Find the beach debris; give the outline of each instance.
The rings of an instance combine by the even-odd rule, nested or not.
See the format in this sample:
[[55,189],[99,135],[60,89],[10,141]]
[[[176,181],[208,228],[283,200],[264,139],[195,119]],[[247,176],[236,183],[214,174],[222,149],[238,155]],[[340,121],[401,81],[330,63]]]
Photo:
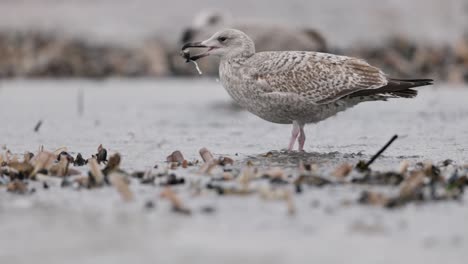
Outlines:
[[400,164],[400,166],[398,172],[403,175],[406,174],[410,165],[409,161],[405,160],[403,160]]
[[[223,196],[237,196],[242,197],[256,195],[265,200],[285,201],[289,215],[295,214],[297,210],[294,203],[294,195],[309,191],[304,186],[322,187],[327,185],[334,186],[353,186],[363,190],[357,200],[344,200],[341,206],[348,207],[356,202],[363,205],[369,205],[392,209],[399,208],[410,203],[426,203],[440,201],[460,200],[468,183],[468,167],[447,159],[436,163],[425,161],[413,164],[404,159],[394,170],[382,171],[372,170],[369,165],[390,145],[390,141],[382,149],[367,162],[363,161],[360,169],[348,163],[342,163],[333,168],[324,169],[320,164],[300,161],[297,169],[286,167],[276,164],[265,164],[258,162],[241,162],[234,165],[234,160],[225,156],[214,156],[206,147],[199,150],[203,163],[187,162],[180,151],[174,151],[167,157],[167,161],[178,166],[198,166],[192,170],[171,171],[171,166],[160,166],[156,169],[152,168],[128,173],[121,169],[122,156],[117,152],[107,157],[107,151],[100,145],[97,154],[86,160],[80,153],[74,158],[66,148],[62,147],[52,152],[46,151],[42,145],[36,155],[29,152],[19,155],[4,148],[4,153],[0,153],[0,187],[4,187],[9,193],[24,194],[47,190],[52,193],[55,186],[77,190],[114,187],[124,201],[135,201],[137,194],[130,189],[130,177],[137,179],[140,184],[163,188],[160,197],[169,200],[174,211],[183,214],[191,214],[191,210],[184,206],[175,190],[194,198],[206,195],[212,191]],[[70,164],[81,165],[87,164],[89,168],[73,168]],[[196,212],[209,214],[211,209],[201,209]],[[38,190],[27,186],[41,186]],[[198,170],[202,175],[191,175]],[[381,187],[389,187],[384,191]],[[185,173],[182,178],[179,173]],[[31,181],[38,182],[30,185]],[[151,204],[144,207],[151,208]]]
[[28,193],[28,189],[26,183],[18,179],[17,179],[7,184],[7,191],[10,192],[18,194],[24,194]]
[[26,179],[30,177],[34,170],[34,167],[30,163],[25,161],[21,162],[17,161],[12,161],[8,163],[8,165],[10,169],[9,174],[11,179],[19,179],[21,180]]
[[36,174],[35,179],[38,181],[44,183],[42,184],[47,184],[48,187],[53,186],[61,186],[61,184],[66,180],[64,179],[69,179],[66,177],[60,177],[62,178],[47,175],[38,173],[40,174]]
[[333,183],[329,180],[314,174],[302,174],[296,179],[295,179],[294,183],[297,187],[298,186],[305,184],[311,186],[321,187],[330,184],[332,184]]
[[40,151],[35,157],[34,162],[33,160],[34,168],[34,169],[30,176],[34,177],[35,174],[39,172],[48,171],[53,164],[54,160],[56,160],[56,155],[53,153],[45,151]]
[[[26,163],[32,162],[30,161],[34,158],[34,154],[31,152],[25,152],[25,154],[23,156],[24,162],[28,162]],[[1,165],[1,161],[0,162]],[[1,160],[1,157],[0,159]]]
[[[52,152],[58,157],[60,153],[65,152],[67,152],[67,147],[63,146],[59,148],[58,148]],[[43,151],[43,147],[42,145],[42,149]]]
[[171,203],[173,211],[179,213],[186,215],[190,215],[191,214],[191,210],[184,206],[181,200],[180,199],[173,190],[169,187],[165,187],[163,191],[160,193],[160,197],[166,199]]
[[166,181],[161,183],[161,186],[165,186],[174,185],[184,184],[185,183],[185,179],[183,178],[179,178],[173,173],[172,173],[167,176],[166,177]]
[[199,153],[202,158],[204,162],[200,168],[198,173],[205,174],[210,174],[213,169],[218,166],[224,167],[227,166],[232,165],[234,164],[234,160],[228,157],[224,156],[220,156],[219,158],[215,158],[211,152],[206,148],[204,147],[199,150]]
[[267,200],[283,200],[286,202],[288,214],[292,215],[296,213],[296,209],[292,198],[293,196],[290,190],[283,188],[276,188],[269,187],[265,188],[261,188],[259,193],[261,198]]
[[81,153],[78,153],[76,158],[74,160],[74,166],[83,166],[87,164],[87,160],[86,160],[83,158]]
[[404,180],[401,184],[400,191],[399,193],[400,199],[408,200],[409,199],[413,199],[419,195],[422,187],[423,187],[426,176],[426,174],[422,171],[415,171],[411,173],[409,177]]
[[359,203],[363,204],[367,204],[379,206],[385,206],[388,204],[389,200],[386,196],[381,193],[370,191],[364,191],[363,193],[362,191],[360,198],[358,199]]
[[167,156],[166,161],[170,164],[170,168],[172,169],[176,169],[177,167],[188,168],[189,166],[193,166],[196,162],[190,162],[185,159],[184,158],[183,154],[178,150],[176,150],[169,155]]
[[[140,178],[140,182],[141,184],[150,185],[155,185],[155,183],[156,175],[153,174],[151,169],[149,169],[141,174],[133,175],[136,176],[141,176]],[[166,171],[162,174],[158,174],[159,177],[165,176],[167,175],[167,171]]]
[[39,132],[40,129],[42,125],[42,120],[39,120],[35,126],[34,128],[34,132],[37,132],[35,133]]
[[356,166],[356,168],[362,171],[364,171],[369,170],[369,166],[388,148],[398,137],[398,135],[394,135],[377,153],[373,156],[372,155],[371,159],[367,162],[360,161]]
[[102,163],[106,163],[107,161],[107,150],[100,144],[98,147],[97,152],[98,150],[97,154],[94,155],[99,165],[102,161]]
[[213,169],[217,166],[222,164],[225,165],[230,162],[228,157],[228,159],[222,157],[219,159],[215,159],[213,155],[208,149],[204,147],[199,150],[199,153],[202,158],[204,162],[200,168],[199,172],[202,174],[210,174]]
[[223,186],[219,184],[211,183],[206,184],[206,188],[209,189],[216,191],[219,195],[227,195],[242,196],[246,196],[257,193],[256,192],[256,190],[247,187],[229,186]]
[[104,175],[107,175],[114,171],[120,171],[120,168],[119,168],[121,160],[121,157],[119,153],[115,153],[109,157],[109,159],[105,167],[102,171]]
[[50,167],[49,172],[51,175],[56,176],[63,177],[68,175],[69,171],[69,167],[70,161],[68,160],[66,155],[59,155],[60,159],[58,163],[55,163]]
[[166,161],[172,163],[176,163],[183,164],[181,163],[185,160],[182,153],[178,150],[177,150],[173,152],[168,156],[167,155]]
[[60,152],[57,156],[57,161],[60,161],[62,157],[66,158],[69,163],[74,163],[74,159],[73,156],[71,156],[68,152],[64,151]]
[[278,167],[274,167],[269,169],[263,173],[263,176],[272,180],[278,179],[281,180],[285,180],[286,176],[284,170]]
[[205,163],[212,162],[210,161],[214,160],[214,156],[212,154],[207,148],[204,147],[199,150],[199,153]]
[[371,170],[358,174],[353,174],[353,178],[352,176],[351,180],[352,183],[361,184],[384,185],[399,185],[404,179],[404,175],[400,173],[392,171],[381,172],[379,171],[369,171]]
[[200,168],[199,172],[201,173],[199,174],[207,174],[207,175],[211,174],[211,171],[218,165],[216,161],[214,160],[212,160],[212,161],[204,163]]
[[76,178],[71,181],[69,180],[71,179],[65,178],[62,182],[61,187],[70,187],[70,186],[74,189],[78,189],[76,190],[83,188],[90,189],[94,187],[96,187],[95,181],[90,177],[88,176],[83,176]]
[[353,167],[351,164],[347,163],[344,163],[339,166],[333,171],[332,175],[339,179],[342,179],[349,175],[353,169]]
[[240,185],[241,189],[246,190],[248,189],[251,181],[255,179],[255,169],[251,167],[248,166],[244,168],[243,169],[241,173],[238,178],[238,182]]
[[223,166],[232,165],[234,164],[234,160],[231,158],[223,156],[219,157],[218,161],[218,165]]
[[108,176],[110,182],[112,186],[114,186],[117,190],[122,198],[123,201],[128,202],[133,200],[134,196],[131,190],[130,191],[128,180],[126,180],[126,175],[120,172],[111,172]]
[[94,184],[92,185],[101,186],[104,182],[104,175],[101,170],[98,163],[96,158],[91,158],[88,160],[88,164],[90,171],[90,179],[92,179]]

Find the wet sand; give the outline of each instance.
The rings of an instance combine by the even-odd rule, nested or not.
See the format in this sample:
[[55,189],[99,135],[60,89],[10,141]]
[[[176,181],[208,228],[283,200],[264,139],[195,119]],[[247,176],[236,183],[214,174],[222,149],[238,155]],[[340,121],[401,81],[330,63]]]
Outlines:
[[[25,196],[15,195],[0,189],[0,247],[0,263],[127,263],[131,261],[142,263],[204,263],[216,261],[226,263],[308,263],[312,262],[341,263],[347,260],[362,263],[389,263],[402,262],[425,263],[464,263],[468,244],[466,195],[461,202],[445,202],[422,205],[411,204],[395,211],[358,205],[354,202],[367,186],[336,186],[308,189],[303,194],[294,196],[297,212],[296,216],[288,216],[283,202],[265,202],[257,197],[220,197],[213,193],[194,198],[181,187],[177,189],[182,199],[195,212],[189,217],[173,214],[168,203],[157,198],[161,188],[132,183],[131,187],[136,195],[136,202],[124,205],[113,188],[106,188],[90,191],[75,191],[53,186],[47,191],[36,185],[37,193]],[[66,145],[74,156],[80,151],[85,157],[95,153],[98,145],[102,144],[110,151],[122,154],[122,167],[128,171],[148,169],[165,161],[167,155],[178,148],[188,160],[199,159],[198,150],[207,146],[214,154],[230,156],[239,165],[251,160],[255,165],[294,168],[300,160],[317,163],[325,167],[334,167],[345,161],[354,162],[371,157],[394,133],[401,136],[372,167],[376,169],[395,169],[403,158],[415,162],[429,159],[436,162],[449,158],[463,164],[468,162],[468,90],[458,87],[447,89],[442,85],[421,89],[420,96],[413,100],[398,99],[387,102],[365,103],[318,124],[307,126],[306,153],[285,154],[280,151],[288,142],[290,127],[268,123],[233,106],[222,86],[213,79],[196,78],[179,80],[121,79],[94,81],[13,80],[0,83],[0,145],[4,145],[14,153],[34,152],[42,145],[50,151]],[[192,180],[199,177],[191,171],[177,170],[178,174]],[[146,200],[155,200],[155,210],[144,210]],[[208,206],[216,208],[213,214],[202,214],[202,208]],[[83,115],[79,114],[80,89],[84,100]],[[37,134],[33,130],[38,120],[44,121]],[[275,149],[272,158],[261,155]]]

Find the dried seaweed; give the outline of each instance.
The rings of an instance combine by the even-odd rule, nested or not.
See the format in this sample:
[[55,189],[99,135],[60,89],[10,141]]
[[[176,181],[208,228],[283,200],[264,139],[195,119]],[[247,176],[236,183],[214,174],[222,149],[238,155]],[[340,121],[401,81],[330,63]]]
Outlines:
[[[170,187],[174,186],[178,190],[189,190],[191,197],[197,197],[213,191],[220,195],[246,196],[257,195],[266,200],[278,200],[286,202],[288,214],[295,214],[294,196],[312,189],[339,185],[344,187],[354,185],[365,189],[356,202],[365,205],[379,206],[385,208],[398,208],[410,203],[421,203],[456,200],[461,198],[468,183],[468,166],[461,166],[450,160],[445,160],[438,163],[420,162],[413,165],[407,161],[402,161],[396,171],[374,171],[369,166],[389,145],[392,140],[359,169],[346,162],[326,171],[317,164],[300,162],[298,168],[292,169],[268,165],[240,164],[233,166],[234,160],[223,156],[215,157],[206,147],[199,150],[203,162],[196,168],[188,168],[188,164],[197,165],[186,161],[180,151],[174,151],[166,158],[169,163],[156,169],[149,169],[145,171],[136,171],[129,174],[121,169],[122,156],[117,153],[110,155],[107,161],[107,151],[100,145],[97,154],[86,160],[79,154],[74,159],[64,147],[51,152],[45,151],[42,146],[36,156],[29,152],[19,156],[6,149],[4,154],[0,154],[0,185],[5,185],[8,192],[16,194],[32,193],[36,190],[27,188],[30,181],[38,181],[42,187],[39,191],[47,189],[51,191],[58,186],[72,189],[90,189],[115,187],[123,201],[135,201],[137,196],[129,187],[131,177],[150,188],[157,188],[164,186],[161,197],[170,201],[174,211],[184,214],[192,213],[182,203],[179,197]],[[399,192],[387,193],[373,190],[373,185],[388,186]],[[191,176],[185,177],[184,173],[197,170],[203,173],[195,181]],[[87,162],[89,170],[85,173],[86,167],[79,170],[69,165],[83,165]],[[171,170],[173,164],[177,164],[177,171]],[[351,200],[346,200],[346,206],[351,205]],[[100,166],[98,159],[105,164]],[[304,185],[311,188],[304,189]]]
[[98,150],[97,154],[94,155],[98,164],[102,163],[106,163],[107,161],[107,151],[101,144],[98,146]]
[[86,160],[83,158],[81,153],[78,153],[77,156],[74,161],[74,166],[83,166],[87,164],[87,160]]
[[111,184],[115,187],[121,196],[123,201],[124,201],[128,202],[133,200],[134,196],[128,185],[128,181],[124,178],[127,176],[119,172],[113,172],[109,174],[109,180]]
[[90,169],[90,179],[91,179],[93,184],[92,185],[100,186],[104,184],[104,175],[99,167],[99,165],[96,158],[92,158],[88,160],[88,165]]
[[7,191],[10,192],[18,194],[25,194],[29,192],[29,191],[25,182],[16,179],[8,184],[7,187]]
[[172,189],[168,187],[167,187],[161,192],[160,197],[163,198],[167,199],[171,203],[173,211],[179,213],[186,215],[190,215],[191,214],[191,210],[184,206],[181,200],[180,199]]

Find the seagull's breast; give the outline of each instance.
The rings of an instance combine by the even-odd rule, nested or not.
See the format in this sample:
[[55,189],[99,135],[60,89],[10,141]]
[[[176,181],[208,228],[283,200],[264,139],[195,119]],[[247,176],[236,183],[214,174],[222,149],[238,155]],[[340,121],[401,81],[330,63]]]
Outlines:
[[221,62],[219,70],[220,78],[222,84],[230,96],[243,108],[265,120],[276,123],[289,124],[294,120],[293,116],[297,116],[296,104],[294,102],[295,98],[282,96],[274,93],[270,94],[269,95],[267,87],[268,85],[267,81],[258,76],[252,75],[249,67],[227,62]]
[[240,105],[245,108],[250,108],[254,97],[256,92],[254,87],[253,82],[246,72],[245,67],[235,62],[227,61],[221,61],[219,69],[220,79],[223,86],[231,97]]

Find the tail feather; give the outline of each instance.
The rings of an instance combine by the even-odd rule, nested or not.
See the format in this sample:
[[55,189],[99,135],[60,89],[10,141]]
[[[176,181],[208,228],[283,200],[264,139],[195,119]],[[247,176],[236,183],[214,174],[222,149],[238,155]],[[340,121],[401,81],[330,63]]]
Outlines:
[[354,93],[349,96],[352,97],[363,96],[380,95],[389,94],[396,97],[407,98],[412,98],[417,95],[417,91],[409,88],[412,88],[434,84],[432,79],[397,79],[389,78],[386,86],[381,87],[377,89],[372,89],[362,90]]

